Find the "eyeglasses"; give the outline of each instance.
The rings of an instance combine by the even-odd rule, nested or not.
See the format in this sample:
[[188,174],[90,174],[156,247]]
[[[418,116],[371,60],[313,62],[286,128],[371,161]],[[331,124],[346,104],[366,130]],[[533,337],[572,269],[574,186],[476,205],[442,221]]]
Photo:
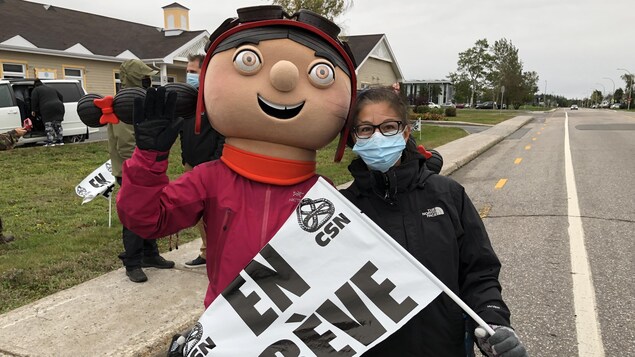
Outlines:
[[382,123],[378,125],[364,124],[353,127],[353,131],[356,137],[360,139],[367,139],[371,137],[378,128],[380,133],[385,136],[393,136],[403,131],[403,122],[395,120],[393,121],[387,121]]

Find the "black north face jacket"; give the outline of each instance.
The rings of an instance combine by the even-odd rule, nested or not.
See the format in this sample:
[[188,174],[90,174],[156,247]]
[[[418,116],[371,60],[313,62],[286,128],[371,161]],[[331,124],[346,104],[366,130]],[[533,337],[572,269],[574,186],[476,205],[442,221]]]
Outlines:
[[[352,185],[341,192],[365,214],[376,223],[454,292],[481,317],[490,324],[509,326],[510,313],[501,296],[501,287],[498,280],[500,263],[492,247],[481,218],[461,185],[449,178],[434,174],[425,167],[424,158],[409,161],[391,169],[384,174],[378,171],[370,171],[361,159],[354,160],[348,167],[354,178]],[[466,356],[465,332],[472,334],[476,326],[471,319],[466,321],[461,308],[442,292],[437,298],[397,332],[366,353],[364,357],[409,356],[417,357]]]

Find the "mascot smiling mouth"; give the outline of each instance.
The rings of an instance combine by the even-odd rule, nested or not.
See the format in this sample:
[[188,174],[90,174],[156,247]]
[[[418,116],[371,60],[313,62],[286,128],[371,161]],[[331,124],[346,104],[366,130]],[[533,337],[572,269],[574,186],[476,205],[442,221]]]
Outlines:
[[300,103],[292,105],[287,105],[277,104],[267,101],[258,94],[258,101],[260,108],[268,115],[280,119],[289,119],[294,117],[298,115],[302,109],[305,103],[305,100]]

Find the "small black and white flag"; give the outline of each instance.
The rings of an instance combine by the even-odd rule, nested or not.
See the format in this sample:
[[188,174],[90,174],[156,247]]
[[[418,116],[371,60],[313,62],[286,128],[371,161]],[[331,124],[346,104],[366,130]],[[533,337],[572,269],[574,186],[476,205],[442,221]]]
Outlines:
[[77,195],[83,198],[82,204],[89,202],[99,195],[101,195],[108,199],[112,193],[116,179],[112,174],[111,163],[109,159],[108,161],[95,170],[76,186],[75,191]]

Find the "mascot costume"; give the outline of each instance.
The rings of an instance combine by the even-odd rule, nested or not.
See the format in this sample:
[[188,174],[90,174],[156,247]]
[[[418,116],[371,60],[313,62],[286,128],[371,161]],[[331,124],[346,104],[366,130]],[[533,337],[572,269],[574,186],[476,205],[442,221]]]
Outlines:
[[[207,271],[209,283],[204,302],[206,308],[219,295],[272,237],[292,213],[303,196],[316,183],[316,151],[331,142],[340,134],[335,160],[339,162],[345,148],[350,124],[349,113],[355,97],[355,66],[348,47],[337,39],[339,28],[330,21],[310,11],[302,10],[290,16],[277,5],[238,9],[238,18],[227,19],[210,37],[200,77],[200,85],[194,118],[179,118],[180,91],[163,88],[147,90],[144,106],[140,97],[135,103],[134,122],[137,147],[132,157],[124,163],[122,188],[116,203],[121,222],[139,235],[146,238],[166,236],[195,225],[202,217],[207,231]],[[184,120],[200,120],[206,116],[217,131],[227,138],[220,160],[200,165],[171,183],[166,175],[168,154]]]

